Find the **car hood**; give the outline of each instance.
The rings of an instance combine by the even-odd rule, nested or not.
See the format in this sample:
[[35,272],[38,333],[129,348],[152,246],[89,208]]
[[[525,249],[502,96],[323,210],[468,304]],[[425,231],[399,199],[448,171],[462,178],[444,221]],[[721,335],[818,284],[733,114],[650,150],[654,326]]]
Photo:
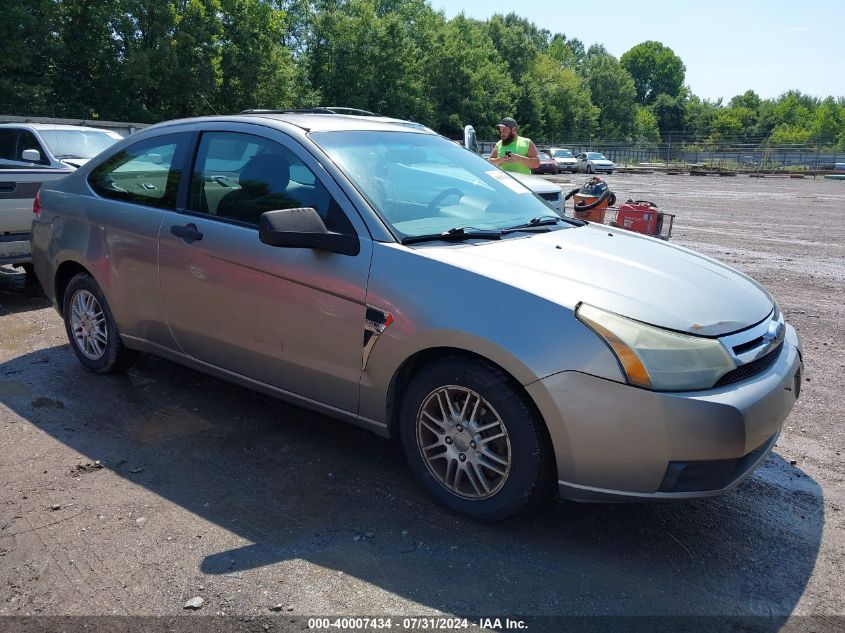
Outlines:
[[574,164],[577,160],[573,157],[567,158],[563,157],[565,158],[554,158],[553,160],[560,164],[560,163],[565,164]]
[[541,177],[517,172],[507,172],[532,191],[536,193],[550,193],[554,192],[558,193],[561,191],[561,187]]
[[677,331],[706,336],[720,336],[751,326],[766,318],[773,308],[773,300],[767,291],[751,278],[724,264],[689,250],[655,239],[618,229],[589,225],[580,227],[487,242],[420,248],[424,255],[522,289],[571,309],[584,302],[642,322]]

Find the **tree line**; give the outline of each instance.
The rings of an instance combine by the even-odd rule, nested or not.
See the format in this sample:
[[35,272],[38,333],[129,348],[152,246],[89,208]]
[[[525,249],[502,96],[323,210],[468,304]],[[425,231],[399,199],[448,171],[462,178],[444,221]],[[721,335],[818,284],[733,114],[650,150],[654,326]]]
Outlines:
[[513,13],[479,21],[460,15],[448,20],[423,0],[4,0],[0,5],[0,114],[151,122],[179,117],[234,112],[250,108],[299,108],[320,105],[348,106],[419,121],[448,136],[457,137],[465,124],[473,124],[483,138],[492,136],[495,123],[508,114],[518,119],[522,133],[540,141],[598,139],[650,144],[674,139],[697,143],[812,144],[845,150],[845,96],[820,98],[791,90],[775,99],[761,99],[752,89],[724,103],[699,98],[685,85],[685,64],[671,49],[654,40],[638,44],[617,59],[599,44],[586,49],[580,40],[547,30]]

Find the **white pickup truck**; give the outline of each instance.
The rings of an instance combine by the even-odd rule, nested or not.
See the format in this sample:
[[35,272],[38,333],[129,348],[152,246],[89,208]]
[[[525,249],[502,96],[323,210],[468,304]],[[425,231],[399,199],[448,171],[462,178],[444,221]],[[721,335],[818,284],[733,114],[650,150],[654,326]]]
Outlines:
[[79,126],[32,123],[16,123],[12,124],[0,124],[0,264],[10,264],[28,268],[30,260],[30,230],[34,198],[43,182],[64,177],[104,149],[122,138],[119,134],[108,130]]

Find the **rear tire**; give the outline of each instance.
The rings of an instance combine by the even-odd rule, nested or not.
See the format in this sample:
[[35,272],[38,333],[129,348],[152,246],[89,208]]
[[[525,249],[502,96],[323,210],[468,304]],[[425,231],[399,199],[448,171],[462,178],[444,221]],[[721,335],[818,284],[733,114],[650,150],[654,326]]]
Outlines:
[[403,449],[413,474],[436,500],[454,512],[479,521],[499,521],[514,515],[541,499],[548,491],[553,480],[553,459],[543,422],[533,404],[504,371],[486,361],[449,356],[425,366],[414,375],[404,394],[400,420],[400,430]]
[[108,304],[101,290],[89,273],[79,273],[70,280],[65,292],[63,302],[63,314],[66,330],[72,349],[83,366],[95,373],[109,373],[124,370],[137,358],[138,353],[125,347],[123,343]]

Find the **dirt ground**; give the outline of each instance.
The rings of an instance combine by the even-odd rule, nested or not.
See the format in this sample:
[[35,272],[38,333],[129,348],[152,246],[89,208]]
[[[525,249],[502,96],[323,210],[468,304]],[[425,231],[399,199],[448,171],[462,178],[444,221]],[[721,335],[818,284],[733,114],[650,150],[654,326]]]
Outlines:
[[[410,616],[454,614],[477,620],[479,616],[754,616],[760,628],[826,631],[845,629],[845,462],[842,458],[845,374],[845,181],[698,177],[618,173],[606,179],[619,198],[646,198],[677,215],[672,241],[727,262],[766,284],[804,340],[806,378],[800,397],[768,462],[734,492],[720,498],[667,504],[587,505],[555,501],[505,524],[483,526],[454,517],[430,501],[411,478],[396,443],[147,355],[126,375],[98,376],[84,370],[70,351],[61,320],[40,292],[13,268],[0,268],[0,605],[0,615],[234,615],[260,630],[308,629],[308,615]],[[534,617],[530,630],[563,630],[558,619]],[[13,630],[27,621],[0,617],[0,629]],[[182,606],[194,596],[205,600],[200,610],[188,612]],[[582,178],[558,177],[571,188]]]

